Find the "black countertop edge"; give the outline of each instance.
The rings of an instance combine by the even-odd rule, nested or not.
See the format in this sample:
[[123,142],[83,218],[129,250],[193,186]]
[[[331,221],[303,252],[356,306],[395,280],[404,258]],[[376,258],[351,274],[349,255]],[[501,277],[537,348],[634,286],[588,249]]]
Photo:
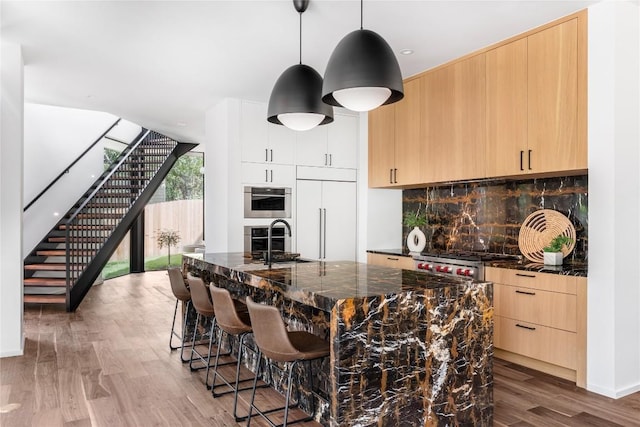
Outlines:
[[395,248],[397,249],[370,249],[366,251],[369,253],[398,256],[405,256],[409,257],[411,256],[408,252],[403,249],[399,248]]
[[[536,263],[531,262],[527,260],[501,260],[497,261],[484,262],[485,266],[535,272],[584,277],[588,277],[588,266],[586,262],[582,263],[566,263],[561,266],[553,266]],[[371,249],[366,251],[369,253],[397,256],[412,256],[402,248],[395,249]]]

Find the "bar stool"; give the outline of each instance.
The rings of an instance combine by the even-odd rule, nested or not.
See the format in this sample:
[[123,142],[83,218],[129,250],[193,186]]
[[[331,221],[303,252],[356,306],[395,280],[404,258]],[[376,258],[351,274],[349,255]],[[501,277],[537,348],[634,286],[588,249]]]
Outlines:
[[[206,369],[205,386],[209,387],[208,379],[209,375],[212,344],[214,340],[214,331],[216,324],[215,312],[212,304],[209,298],[209,293],[202,279],[188,274],[188,281],[191,293],[192,302],[197,314],[193,332],[191,351],[191,356],[189,362],[189,366],[192,371]],[[211,318],[211,327],[209,333],[208,351],[206,355],[202,354],[195,348],[196,338],[196,334],[201,317]],[[193,366],[193,362],[198,359],[204,364],[198,368]]]
[[[237,414],[237,409],[238,391],[251,390],[253,387],[239,388],[239,383],[249,381],[253,381],[253,377],[242,380],[239,379],[241,362],[243,354],[243,350],[247,349],[257,354],[257,350],[248,346],[245,342],[246,336],[252,332],[251,324],[246,305],[238,301],[232,299],[230,293],[227,289],[217,287],[210,283],[209,287],[213,302],[214,309],[216,313],[216,319],[219,332],[217,341],[221,344],[223,332],[229,336],[236,336],[238,340],[237,361],[235,377],[235,381],[232,385],[222,374],[218,373],[218,367],[224,365],[219,363],[220,353],[220,345],[218,345],[214,366],[212,385],[212,395],[216,397],[233,392],[234,394],[234,401],[233,412],[236,422],[247,419],[247,416],[239,417]],[[231,389],[231,390],[220,393],[216,393],[215,388],[225,385]],[[216,386],[216,380],[219,376],[223,383]]]
[[[253,385],[247,425],[250,425],[253,409],[273,427],[278,427],[265,413],[273,411],[262,411],[254,405],[256,387],[261,368],[261,353],[273,361],[284,363],[288,362],[287,372],[287,389],[284,410],[284,422],[281,427],[286,427],[288,423],[288,414],[292,383],[293,369],[298,362],[305,361],[310,361],[328,356],[330,352],[330,344],[322,339],[310,333],[302,331],[291,332],[287,330],[279,311],[276,307],[255,303],[251,298],[247,296],[246,303],[248,307],[255,340],[259,350],[258,355],[258,365]],[[313,420],[313,415],[303,419],[292,421],[292,423]],[[298,402],[291,407],[297,406]],[[310,374],[310,384],[312,379]]]
[[[180,358],[183,363],[190,361],[184,358],[184,346],[186,339],[186,325],[187,315],[191,301],[191,294],[185,283],[183,275],[179,268],[169,268],[168,272],[171,288],[176,300],[169,345],[171,351],[181,348]],[[184,310],[182,333],[181,336],[175,332],[175,326],[177,315],[178,305],[181,300],[185,305]],[[174,336],[181,340],[181,344],[178,346],[173,346],[173,340]]]

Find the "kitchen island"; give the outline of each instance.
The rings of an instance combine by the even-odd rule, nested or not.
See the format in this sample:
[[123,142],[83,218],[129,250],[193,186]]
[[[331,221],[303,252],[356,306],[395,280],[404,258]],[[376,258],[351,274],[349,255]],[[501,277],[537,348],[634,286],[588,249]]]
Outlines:
[[493,346],[492,284],[422,272],[388,268],[346,261],[332,262],[302,262],[275,264],[270,268],[239,253],[184,255],[184,269],[228,290],[238,299],[250,295],[254,300],[279,306],[290,330],[306,330],[331,341],[331,353],[328,360],[317,362],[310,370],[301,368],[301,377],[312,375],[315,392],[308,391],[303,380],[297,386],[303,408],[308,411],[315,407],[316,418],[325,425],[338,426],[400,425],[405,426],[446,425],[491,425],[493,417],[492,368]]

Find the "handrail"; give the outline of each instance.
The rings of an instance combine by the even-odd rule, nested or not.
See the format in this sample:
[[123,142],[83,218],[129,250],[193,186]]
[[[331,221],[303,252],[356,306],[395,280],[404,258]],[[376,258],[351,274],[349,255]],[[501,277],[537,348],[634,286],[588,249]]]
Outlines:
[[41,197],[63,176],[68,173],[73,166],[85,155],[101,140],[120,122],[121,118],[119,118],[102,134],[82,153],[68,166],[41,191],[31,202],[27,204],[23,211],[25,212]]
[[[104,178],[100,182],[88,197],[84,201],[73,213],[65,223],[67,226],[74,220],[77,215],[97,193],[101,190],[102,185],[113,175],[124,162],[128,159],[128,155],[124,155],[120,160]],[[136,143],[131,145],[128,154],[134,151],[144,140],[151,131],[146,129],[146,132],[141,132],[141,135]],[[143,127],[143,131],[145,130]]]

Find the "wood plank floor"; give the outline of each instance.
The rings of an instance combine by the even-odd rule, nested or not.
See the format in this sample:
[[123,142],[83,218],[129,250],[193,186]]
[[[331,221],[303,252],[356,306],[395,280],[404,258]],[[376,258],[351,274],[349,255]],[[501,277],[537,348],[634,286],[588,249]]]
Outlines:
[[[204,373],[191,371],[179,361],[179,354],[168,350],[168,339],[174,302],[166,271],[131,275],[106,281],[103,285],[93,287],[85,300],[74,314],[42,306],[32,306],[25,309],[26,348],[24,356],[0,359],[0,425],[9,427],[32,426],[212,426],[238,426],[232,415],[233,395],[228,395],[213,399],[204,386]],[[640,392],[616,401],[577,388],[569,382],[497,360],[494,365],[494,393],[495,407],[494,426],[640,426]],[[285,400],[271,389],[261,389],[260,403],[270,405],[281,405]],[[241,399],[239,413],[246,413],[246,402]],[[255,425],[266,425],[257,417]],[[316,422],[296,425],[317,426]]]

